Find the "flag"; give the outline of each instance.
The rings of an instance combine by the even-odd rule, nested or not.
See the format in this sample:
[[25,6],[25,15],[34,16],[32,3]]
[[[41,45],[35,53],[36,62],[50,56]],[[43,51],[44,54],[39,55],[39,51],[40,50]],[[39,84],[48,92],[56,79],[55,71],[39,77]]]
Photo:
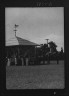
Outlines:
[[20,25],[16,25],[15,23],[15,27],[18,27]]

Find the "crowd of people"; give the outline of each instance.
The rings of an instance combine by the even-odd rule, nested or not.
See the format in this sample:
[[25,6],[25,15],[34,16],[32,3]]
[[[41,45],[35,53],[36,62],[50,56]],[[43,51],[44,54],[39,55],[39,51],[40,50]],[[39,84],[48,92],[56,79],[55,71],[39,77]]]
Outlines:
[[[29,53],[27,52],[26,53],[25,57],[23,53],[23,55],[18,55],[16,56],[15,54],[10,57],[6,57],[6,65],[8,66],[12,65],[19,66],[17,65],[21,66],[19,65],[26,66],[27,66],[31,64],[31,65],[40,64],[41,64],[41,62],[42,60],[44,65],[47,60],[47,64],[50,64],[51,59],[52,60],[56,60],[57,62],[57,64],[59,64],[59,60],[62,59],[64,59],[64,55],[62,47],[60,52],[59,53],[56,49],[57,46],[55,45],[51,43],[53,42],[49,43],[50,45],[49,47],[47,44],[41,45],[39,48],[37,47],[36,46],[34,51],[31,52],[32,49],[31,49]],[[32,53],[30,54],[29,55],[30,52]],[[54,47],[52,46],[54,45]]]

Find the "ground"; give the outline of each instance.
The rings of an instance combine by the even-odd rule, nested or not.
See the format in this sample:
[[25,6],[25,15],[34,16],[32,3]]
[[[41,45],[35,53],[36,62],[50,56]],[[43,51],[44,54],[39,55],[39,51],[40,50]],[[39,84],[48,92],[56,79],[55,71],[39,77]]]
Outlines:
[[57,61],[52,61],[50,65],[44,65],[28,66],[12,66],[6,67],[6,88],[9,89],[63,89],[64,87],[64,61],[60,61],[58,65],[56,62]]

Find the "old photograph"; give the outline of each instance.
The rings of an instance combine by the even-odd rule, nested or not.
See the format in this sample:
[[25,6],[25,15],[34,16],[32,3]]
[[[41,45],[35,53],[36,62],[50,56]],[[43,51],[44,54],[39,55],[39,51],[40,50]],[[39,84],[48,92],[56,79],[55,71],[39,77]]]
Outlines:
[[31,8],[25,7],[6,7],[5,10],[5,50],[6,55],[5,59],[6,65],[6,89],[64,89],[65,87],[64,62],[64,8],[62,7],[29,7]]

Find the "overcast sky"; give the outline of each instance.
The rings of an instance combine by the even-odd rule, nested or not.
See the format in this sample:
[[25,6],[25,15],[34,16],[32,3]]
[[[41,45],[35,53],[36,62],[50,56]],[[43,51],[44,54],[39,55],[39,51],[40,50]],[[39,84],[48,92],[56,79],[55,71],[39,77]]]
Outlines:
[[17,24],[20,26],[17,28],[17,32],[16,34],[17,36],[22,38],[25,39],[32,41],[39,44],[45,43],[47,38],[50,40],[48,41],[54,41],[57,45],[58,46],[57,49],[60,50],[62,46],[64,49],[64,11],[63,7],[44,7],[40,8],[42,7],[31,8],[33,7],[29,8],[9,8],[9,7],[5,9],[5,24],[6,32],[5,30],[6,35],[4,36],[6,36],[6,40],[10,40],[8,39],[15,37],[15,34],[13,30],[14,30],[14,25]]

